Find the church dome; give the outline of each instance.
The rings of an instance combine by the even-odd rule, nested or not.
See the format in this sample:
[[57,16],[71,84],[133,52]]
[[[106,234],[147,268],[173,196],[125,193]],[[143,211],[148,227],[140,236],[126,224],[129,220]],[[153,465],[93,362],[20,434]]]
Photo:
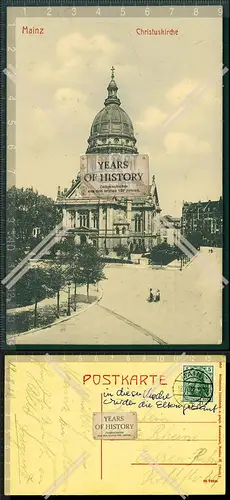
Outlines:
[[134,135],[134,131],[132,123],[128,115],[120,106],[121,102],[117,95],[118,88],[114,79],[114,69],[112,66],[112,73],[111,80],[107,88],[108,96],[104,103],[105,106],[96,116],[91,127],[86,154],[101,153],[107,154],[112,153],[124,153],[137,154],[137,148],[135,147],[136,141]]

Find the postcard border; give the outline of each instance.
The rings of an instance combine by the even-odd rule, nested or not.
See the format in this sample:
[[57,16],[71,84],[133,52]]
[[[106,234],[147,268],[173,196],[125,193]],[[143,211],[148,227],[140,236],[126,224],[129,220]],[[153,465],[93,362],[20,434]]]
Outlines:
[[[36,0],[18,0],[14,5],[14,1],[6,0],[2,0],[1,8],[2,14],[2,36],[2,54],[1,77],[1,87],[2,91],[1,100],[1,124],[3,133],[1,135],[1,163],[0,200],[1,224],[0,228],[1,242],[1,259],[0,272],[1,280],[5,277],[6,261],[6,247],[5,243],[6,233],[6,156],[6,75],[2,72],[6,67],[6,17],[7,7],[31,6],[36,7]],[[167,353],[172,351],[191,350],[197,349],[197,352],[210,351],[211,354],[214,351],[220,352],[229,349],[229,338],[228,334],[229,316],[228,304],[229,296],[229,284],[223,288],[222,315],[222,344],[218,345],[214,344],[207,345],[191,344],[171,344],[164,346],[157,344],[152,346],[146,345],[74,345],[75,344],[65,345],[65,351],[94,352],[102,353],[103,352],[125,353],[130,352],[136,353],[140,352],[151,353],[158,352]],[[223,193],[224,215],[223,228],[224,226],[223,245],[223,276],[228,279],[229,273],[228,255],[229,251],[229,164],[228,160],[229,156],[228,131],[229,125],[229,71],[225,76],[224,80],[223,95],[223,145]],[[6,352],[11,353],[19,351],[39,351],[44,350],[52,352],[53,351],[62,350],[64,346],[59,344],[55,345],[44,344],[34,345],[10,345],[6,343],[6,296],[4,286],[1,286],[0,331],[0,348]],[[229,68],[229,25],[228,23],[229,7],[227,3],[214,0],[208,4],[214,5],[218,5],[222,4],[225,14],[223,18],[223,68]],[[82,6],[108,6],[112,4],[109,0],[100,1],[96,0],[87,1],[81,0],[43,0],[40,5],[45,6]],[[138,6],[144,6],[145,2],[138,0],[134,2],[130,0],[115,0],[113,4],[115,6]],[[168,6],[177,5],[194,5],[194,2],[189,0],[174,0],[163,4]],[[159,6],[159,2],[152,0],[145,3],[149,6]],[[197,0],[196,6],[203,5],[207,5],[206,0]]]

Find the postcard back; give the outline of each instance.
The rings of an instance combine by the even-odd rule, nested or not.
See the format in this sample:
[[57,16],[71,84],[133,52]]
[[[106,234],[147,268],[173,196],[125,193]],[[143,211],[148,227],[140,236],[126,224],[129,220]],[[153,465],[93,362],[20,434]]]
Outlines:
[[61,356],[55,355],[17,356],[9,355],[6,359],[6,407],[5,422],[6,456],[5,493],[9,495],[22,494],[50,495],[59,494],[178,494],[182,496],[192,494],[224,494],[225,487],[225,356],[134,356],[130,359],[126,356]]

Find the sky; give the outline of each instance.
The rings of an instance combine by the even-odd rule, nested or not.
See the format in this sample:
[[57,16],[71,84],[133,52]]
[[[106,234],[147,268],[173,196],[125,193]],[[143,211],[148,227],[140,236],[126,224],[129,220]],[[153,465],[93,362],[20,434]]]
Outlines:
[[[150,174],[155,176],[162,213],[180,216],[183,201],[218,199],[222,193],[222,110],[221,106],[222,88],[220,81],[222,66],[222,22],[220,18],[107,18],[65,18],[61,17],[49,18],[18,18],[16,26],[16,67],[17,71],[16,130],[17,157],[16,162],[16,186],[21,187],[32,186],[40,192],[55,199],[58,186],[69,187],[79,171],[80,155],[85,153],[92,122],[99,110],[103,108],[111,73],[111,66],[115,66],[115,78],[122,107],[129,115],[133,124],[139,153],[150,155]],[[178,35],[159,36],[137,35],[136,28],[177,29]],[[21,34],[23,26],[44,28],[44,35]],[[183,101],[193,90],[197,96]]]

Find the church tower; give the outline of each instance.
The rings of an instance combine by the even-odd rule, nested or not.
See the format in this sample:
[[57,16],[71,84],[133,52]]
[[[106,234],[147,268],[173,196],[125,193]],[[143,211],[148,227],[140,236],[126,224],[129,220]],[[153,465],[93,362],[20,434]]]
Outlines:
[[114,78],[114,67],[111,68],[111,80],[107,88],[108,95],[104,102],[104,108],[98,113],[93,121],[90,132],[86,154],[108,154],[117,153],[138,154],[136,146],[136,140],[134,136],[134,131],[132,123],[128,115],[121,107],[121,102],[117,95],[118,88]]
[[[77,244],[90,242],[107,255],[119,246],[124,245],[128,246],[131,254],[136,253],[142,254],[157,244],[160,224],[160,209],[155,177],[154,175],[147,194],[131,199],[126,197],[118,198],[99,199],[94,195],[89,195],[83,182],[78,172],[76,179],[73,179],[70,188],[62,191],[58,187],[57,205],[63,208],[63,225],[69,229],[68,235],[72,234]],[[104,102],[104,106],[96,115],[91,126],[86,155],[104,155],[116,153],[121,154],[138,155],[134,129],[131,119],[121,106],[121,102],[117,94],[118,90],[114,74],[115,68],[111,67],[111,78],[107,88],[107,96]]]

